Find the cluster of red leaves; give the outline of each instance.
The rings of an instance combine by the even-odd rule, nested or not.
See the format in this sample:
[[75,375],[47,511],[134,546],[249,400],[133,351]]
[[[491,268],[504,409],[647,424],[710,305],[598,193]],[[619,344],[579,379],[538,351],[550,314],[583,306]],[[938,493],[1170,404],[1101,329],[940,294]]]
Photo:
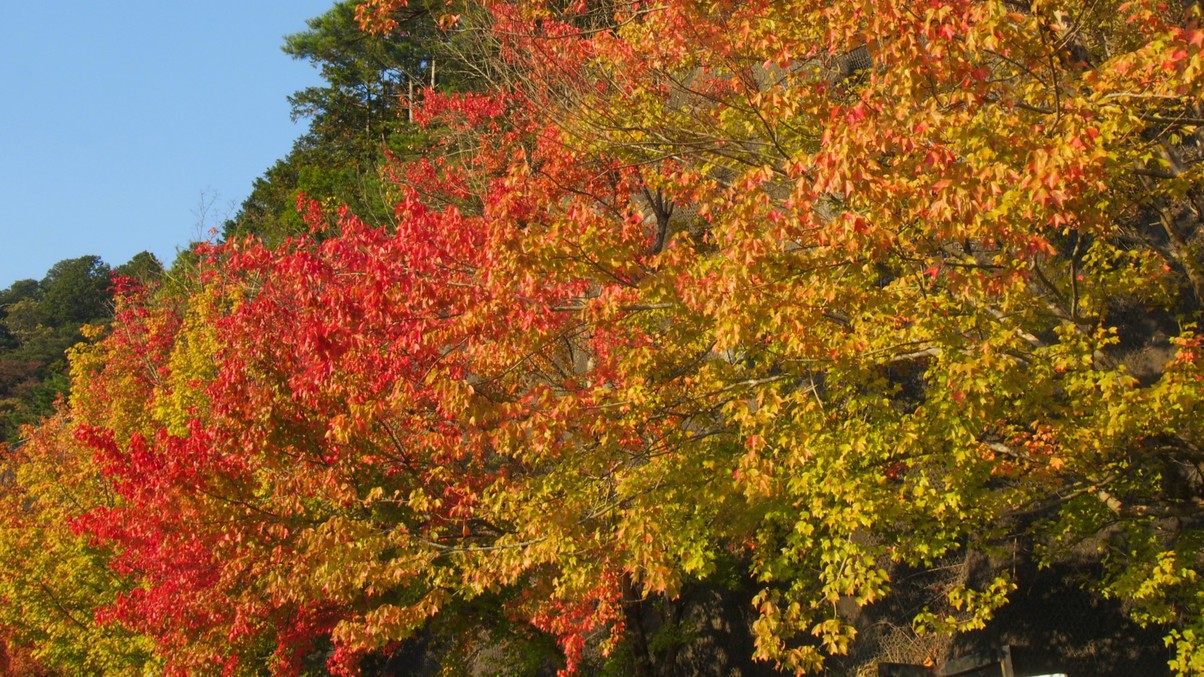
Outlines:
[[[76,433],[121,500],[76,518],[73,529],[117,550],[111,569],[140,583],[96,614],[97,623],[120,623],[154,639],[172,671],[238,671],[267,643],[274,647],[280,673],[293,674],[315,640],[335,633],[338,669],[354,672],[357,656],[406,634],[437,610],[445,575],[436,557],[480,537],[475,506],[485,490],[529,464],[498,458],[498,435],[548,435],[552,447],[568,446],[530,420],[542,416],[547,391],[512,366],[569,331],[574,315],[550,310],[575,303],[592,283],[572,276],[550,279],[526,263],[515,221],[537,213],[531,196],[543,197],[557,181],[590,187],[590,182],[563,173],[582,169],[565,162],[563,171],[529,183],[498,175],[485,214],[469,218],[454,207],[433,209],[418,199],[417,189],[446,184],[430,163],[404,170],[413,186],[396,208],[397,228],[372,228],[343,211],[330,235],[326,216],[310,201],[299,204],[314,232],[271,250],[255,241],[232,241],[202,252],[201,290],[182,303],[127,296],[104,348],[107,361],[81,385],[79,410],[87,417]],[[399,586],[431,603],[421,611],[398,613],[391,596]],[[480,111],[470,98],[445,104],[449,114]],[[118,419],[115,410],[136,402],[148,411]],[[376,532],[377,542],[365,546],[363,529]],[[563,632],[580,636],[583,620]],[[497,431],[507,425],[524,429],[519,433]]]

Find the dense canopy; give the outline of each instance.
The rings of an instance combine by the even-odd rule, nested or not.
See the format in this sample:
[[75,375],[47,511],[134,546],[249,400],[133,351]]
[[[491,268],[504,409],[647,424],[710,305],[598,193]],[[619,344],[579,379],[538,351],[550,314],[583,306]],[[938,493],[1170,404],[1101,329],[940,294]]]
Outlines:
[[[869,623],[916,576],[958,568],[894,619],[909,636],[951,637],[984,626],[1017,588],[1016,552],[1041,562],[1089,561],[1087,587],[1165,635],[1178,673],[1204,671],[1202,545],[1204,210],[1200,3],[967,0],[557,2],[488,0],[459,6],[368,0],[353,9],[369,40],[413,38],[398,27],[421,18],[431,46],[414,70],[444,62],[455,87],[394,87],[394,116],[414,116],[423,153],[379,153],[376,212],[360,214],[305,193],[295,204],[306,230],[291,237],[233,227],[172,284],[122,282],[114,322],[72,353],[72,398],[2,458],[0,562],[0,614],[0,638],[43,664],[72,672],[372,673],[423,641],[447,671],[489,655],[497,671],[579,670],[613,661],[634,675],[673,670],[689,640],[682,611],[696,590],[747,590],[754,657],[798,674],[818,671],[873,637]],[[290,48],[318,53],[313,34]],[[921,663],[949,656],[877,656]]]

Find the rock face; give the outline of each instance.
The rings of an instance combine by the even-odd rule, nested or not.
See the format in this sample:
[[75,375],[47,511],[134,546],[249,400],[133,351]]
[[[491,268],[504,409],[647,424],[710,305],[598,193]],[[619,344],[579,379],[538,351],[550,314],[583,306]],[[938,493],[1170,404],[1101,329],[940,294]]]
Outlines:
[[952,637],[915,634],[905,620],[939,585],[953,583],[959,576],[972,583],[1000,563],[988,563],[985,558],[971,557],[948,566],[943,579],[933,571],[899,576],[899,594],[885,606],[865,608],[858,624],[862,631],[851,655],[832,662],[832,674],[876,675],[879,661],[932,667],[932,675],[950,674],[940,668],[963,656],[996,654],[1002,647],[1009,647],[1015,677],[1063,673],[1071,677],[1113,677],[1169,675],[1168,653],[1162,640],[1163,628],[1142,628],[1131,621],[1119,604],[1083,591],[1080,582],[1099,579],[1085,567],[1066,563],[1043,569],[1022,559],[1011,567],[1018,587],[983,630]]
[[1070,565],[1041,570],[1027,564],[1018,574],[1023,584],[1012,596],[1011,603],[1002,609],[987,629],[956,639],[953,644],[955,655],[1005,645],[1014,645],[1013,662],[1017,676],[1060,672],[1072,677],[1116,677],[1169,675],[1168,654],[1163,641],[1161,628],[1141,628],[1128,619],[1119,605],[1084,592],[1074,583],[1084,579],[1087,572]]
[[[908,620],[920,606],[930,603],[934,590],[960,580],[973,585],[1001,564],[973,554],[927,572],[899,572],[896,592],[885,603],[864,608],[856,620],[860,632],[850,655],[829,661],[828,675],[877,676],[880,662],[899,662],[931,667],[933,676],[944,674],[940,667],[962,656],[997,653],[1001,647],[1009,646],[1015,677],[1063,673],[1071,677],[1120,677],[1169,675],[1167,650],[1162,640],[1163,628],[1141,628],[1130,620],[1120,605],[1084,591],[1079,583],[1099,578],[1085,567],[1069,563],[1042,569],[1022,558],[1010,566],[1018,586],[1008,603],[983,630],[954,637],[915,634]],[[671,665],[657,664],[657,675],[701,675],[718,677],[786,675],[769,665],[750,660],[755,647],[750,628],[755,615],[751,602],[753,590],[701,588],[689,593],[679,627],[668,632],[657,622],[645,625],[650,636],[683,642]]]
[[[856,619],[860,632],[850,654],[829,661],[827,674],[866,677],[879,675],[878,664],[885,662],[915,665],[926,669],[910,673],[936,676],[951,674],[941,668],[964,656],[991,655],[1008,646],[1015,677],[1063,673],[1069,677],[1157,677],[1170,674],[1161,628],[1141,628],[1128,619],[1120,605],[1083,591],[1079,582],[1099,578],[1083,566],[1064,564],[1042,569],[1022,559],[1011,566],[1019,587],[984,630],[953,637],[914,633],[908,620],[918,607],[929,603],[937,588],[960,581],[974,585],[1001,564],[972,553],[929,571],[899,572],[896,594],[882,604],[863,608]],[[724,677],[774,677],[791,674],[751,659],[755,648],[750,627],[757,616],[751,602],[755,590],[745,587],[696,586],[685,590],[677,602],[647,601],[640,603],[632,618],[640,618],[648,656],[639,668],[630,641],[608,659],[593,651],[582,666],[581,675],[624,675]],[[468,674],[555,675],[558,665],[549,652],[516,662],[511,650],[499,644],[492,649],[481,645],[466,663]],[[391,675],[437,675],[443,667],[437,641],[425,635],[403,647],[389,659],[368,667],[364,674]]]

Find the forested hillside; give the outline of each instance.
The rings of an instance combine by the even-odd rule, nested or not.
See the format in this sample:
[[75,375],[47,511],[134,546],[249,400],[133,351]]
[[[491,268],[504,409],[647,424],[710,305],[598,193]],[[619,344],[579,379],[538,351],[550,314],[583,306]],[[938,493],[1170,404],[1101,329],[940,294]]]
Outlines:
[[66,350],[82,339],[81,327],[89,323],[103,324],[112,314],[112,279],[114,275],[143,283],[154,283],[162,273],[162,266],[153,255],[144,251],[125,264],[113,269],[95,256],[64,260],[54,265],[42,280],[20,280],[0,292],[0,440],[17,443],[19,427],[52,413],[56,398],[68,390]]
[[[299,91],[291,102],[312,128],[257,184],[218,242],[202,244],[163,274],[103,285],[107,267],[94,258],[62,262],[41,283],[22,282],[3,292],[2,387],[22,394],[8,421],[31,422],[0,455],[0,665],[13,674],[873,674],[884,661],[939,668],[978,643],[1030,641],[1052,656],[1043,673],[1204,672],[1204,334],[1204,8],[1193,2],[1016,0],[713,1],[359,0],[337,4],[284,48],[320,68],[328,86]],[[1075,600],[1091,613],[1086,628],[1027,628],[1026,608]],[[70,353],[70,397],[52,362],[89,322]]]

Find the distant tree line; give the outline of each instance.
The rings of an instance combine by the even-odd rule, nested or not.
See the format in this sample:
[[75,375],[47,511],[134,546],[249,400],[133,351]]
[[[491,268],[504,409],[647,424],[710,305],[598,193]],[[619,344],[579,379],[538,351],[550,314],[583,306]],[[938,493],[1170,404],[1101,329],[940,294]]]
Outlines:
[[99,257],[92,255],[63,260],[55,264],[41,280],[19,280],[0,292],[0,438],[12,442],[18,440],[20,425],[31,423],[51,413],[56,399],[67,392],[69,382],[66,351],[82,339],[81,328],[87,324],[103,324],[112,317],[113,277],[124,277],[145,283],[156,279],[163,274],[163,267],[154,255],[144,251],[117,268],[112,268]]

